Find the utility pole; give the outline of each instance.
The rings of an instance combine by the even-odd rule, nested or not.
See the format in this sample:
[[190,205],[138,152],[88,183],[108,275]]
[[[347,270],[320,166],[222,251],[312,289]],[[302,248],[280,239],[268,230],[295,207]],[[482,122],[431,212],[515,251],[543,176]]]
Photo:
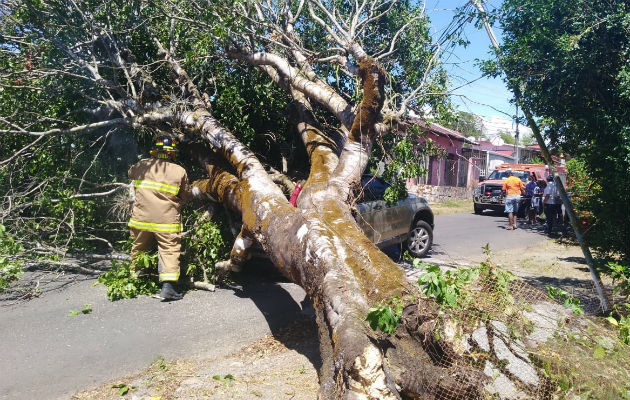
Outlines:
[[518,104],[516,104],[515,107],[516,112],[515,119],[516,126],[515,131],[515,149],[516,163],[520,163],[520,157],[519,136],[519,132],[518,111]]
[[[585,243],[574,208],[568,196],[563,183],[558,175],[549,151],[544,141],[540,130],[534,119],[532,114],[527,105],[520,103],[521,93],[518,87],[511,88],[514,93],[517,105],[520,104],[525,116],[529,126],[532,130],[537,142],[554,178],[555,183],[568,215],[569,219],[581,248],[587,264],[604,312],[608,312],[610,309],[603,290],[603,285],[599,276],[594,267],[594,261],[588,247]],[[488,21],[482,4],[482,0],[471,0],[482,17],[485,29],[494,48],[498,59],[501,61],[498,42]]]

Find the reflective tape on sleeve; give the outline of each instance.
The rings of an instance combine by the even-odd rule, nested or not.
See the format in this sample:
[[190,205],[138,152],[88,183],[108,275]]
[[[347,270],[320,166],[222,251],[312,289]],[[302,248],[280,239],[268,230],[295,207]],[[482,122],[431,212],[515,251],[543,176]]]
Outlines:
[[142,222],[131,219],[130,220],[127,226],[143,230],[158,232],[180,232],[184,229],[182,223],[171,224],[155,223]]
[[162,183],[145,180],[134,180],[134,187],[165,192],[175,195],[177,195],[179,191],[179,187]]

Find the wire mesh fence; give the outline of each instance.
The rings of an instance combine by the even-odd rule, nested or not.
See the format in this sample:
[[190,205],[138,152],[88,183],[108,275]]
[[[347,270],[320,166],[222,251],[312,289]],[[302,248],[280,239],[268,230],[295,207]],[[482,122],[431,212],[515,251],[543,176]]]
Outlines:
[[[437,278],[427,275],[431,269],[426,266],[416,269],[409,264],[404,265],[410,279],[415,280],[442,306],[438,318],[423,339],[425,350],[434,364],[443,368],[449,382],[445,383],[435,398],[446,399],[478,398],[485,399],[630,399],[630,346],[623,341],[617,328],[602,316],[602,307],[592,282],[576,279],[523,279],[489,263],[483,263],[471,269],[457,269],[452,266],[442,266]],[[433,279],[445,281],[442,292],[448,292],[449,285],[455,293],[456,300],[437,295],[429,289]],[[608,285],[607,294],[611,300],[621,302],[625,299],[611,297],[611,289]]]

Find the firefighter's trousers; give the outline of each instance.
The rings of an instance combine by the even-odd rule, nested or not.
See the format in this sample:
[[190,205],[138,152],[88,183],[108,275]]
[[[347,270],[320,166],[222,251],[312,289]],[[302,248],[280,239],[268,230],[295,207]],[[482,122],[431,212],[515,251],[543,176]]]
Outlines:
[[178,281],[180,274],[179,260],[181,247],[181,232],[154,232],[131,228],[131,233],[134,241],[132,245],[131,254],[133,259],[139,251],[147,252],[151,251],[154,244],[157,240],[159,261],[158,268],[159,278],[160,282],[167,281]]

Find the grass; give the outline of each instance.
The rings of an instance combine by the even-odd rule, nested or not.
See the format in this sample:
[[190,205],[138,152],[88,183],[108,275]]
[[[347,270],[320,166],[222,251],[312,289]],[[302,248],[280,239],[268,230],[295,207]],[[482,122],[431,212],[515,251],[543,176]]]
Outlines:
[[611,331],[602,318],[580,319],[580,325],[576,324],[577,320],[573,322],[575,326],[568,326],[558,332],[548,341],[546,345],[534,352],[533,356],[536,360],[544,375],[556,383],[554,398],[574,398],[607,400],[612,399],[630,399],[630,385],[627,367],[630,363],[630,353],[627,346],[620,341],[615,332]]
[[449,200],[439,203],[435,203],[430,205],[434,215],[440,215],[462,213],[468,212],[469,213],[473,212],[473,203],[472,199],[466,199],[464,200]]

